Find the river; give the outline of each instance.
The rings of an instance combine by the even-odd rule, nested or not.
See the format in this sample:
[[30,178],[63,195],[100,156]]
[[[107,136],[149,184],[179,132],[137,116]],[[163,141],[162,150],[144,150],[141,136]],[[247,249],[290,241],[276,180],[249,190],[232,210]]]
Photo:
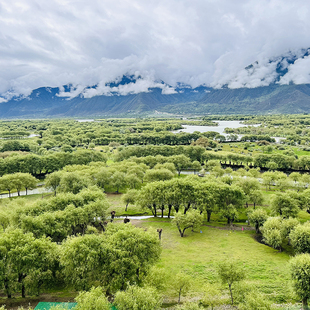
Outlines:
[[[219,126],[207,126],[187,125],[182,125],[183,127],[184,128],[173,132],[175,133],[184,132],[189,133],[193,133],[194,131],[203,132],[213,131],[225,136],[229,135],[225,133],[225,128],[237,128],[250,126],[248,125],[243,124],[239,121],[213,121],[219,124],[217,125]],[[256,124],[254,125],[250,125],[252,126],[256,127],[260,126],[260,124]]]
[[[225,128],[233,128],[231,129],[237,128],[250,126],[257,127],[261,125],[261,124],[248,125],[244,124],[243,124],[239,121],[213,121],[218,123],[218,126],[208,126],[188,125],[182,125],[183,127],[184,128],[176,131],[173,131],[173,133],[179,133],[181,132],[192,133],[196,131],[200,132],[204,132],[213,131],[218,133],[226,137],[230,134],[225,133]],[[276,142],[279,143],[281,139],[285,139],[282,137],[272,137],[275,138]],[[243,135],[238,135],[239,140]]]

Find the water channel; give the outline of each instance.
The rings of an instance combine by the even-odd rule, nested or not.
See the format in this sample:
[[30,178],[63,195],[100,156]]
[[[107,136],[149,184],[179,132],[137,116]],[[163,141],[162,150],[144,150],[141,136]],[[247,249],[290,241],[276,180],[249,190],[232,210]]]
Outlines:
[[[230,134],[225,133],[225,128],[230,128],[234,129],[236,128],[252,126],[254,127],[258,127],[262,124],[257,124],[251,125],[243,124],[239,121],[219,121],[215,120],[214,122],[218,123],[218,126],[208,126],[188,125],[182,125],[183,127],[184,128],[176,131],[172,131],[175,133],[185,132],[186,133],[192,133],[196,131],[201,132],[206,132],[211,131],[216,132],[226,137]],[[280,139],[284,139],[281,137],[274,137],[277,143],[281,142],[280,141]],[[238,135],[239,140],[243,135]]]

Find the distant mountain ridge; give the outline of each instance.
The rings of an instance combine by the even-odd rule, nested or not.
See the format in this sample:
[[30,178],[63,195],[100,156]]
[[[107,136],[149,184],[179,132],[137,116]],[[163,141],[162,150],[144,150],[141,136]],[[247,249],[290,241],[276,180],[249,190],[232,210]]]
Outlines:
[[138,114],[157,111],[178,114],[254,114],[277,113],[310,113],[310,84],[294,85],[280,85],[274,84],[266,87],[230,89],[226,88],[222,89],[214,89],[202,86],[194,89],[186,88],[179,88],[175,94],[162,94],[162,90],[158,88],[150,89],[150,92],[143,92],[135,94],[107,96],[103,95],[90,98],[76,97],[69,100],[65,98],[57,96],[59,88],[41,88],[34,90],[28,98],[17,99],[12,99],[7,102],[0,103],[0,118],[13,118],[74,117],[97,116],[125,114]]
[[[273,82],[267,86],[253,87],[230,88],[226,85],[219,89],[203,86],[193,88],[179,83],[174,89],[162,81],[151,83],[155,87],[150,87],[139,92],[130,90],[126,93],[119,91],[142,81],[142,77],[124,76],[115,81],[105,85],[107,89],[112,89],[108,93],[92,96],[87,96],[87,91],[97,91],[98,84],[87,88],[83,92],[72,95],[72,89],[70,85],[59,88],[44,87],[33,90],[28,98],[20,97],[15,97],[6,102],[0,102],[0,118],[37,118],[78,117],[129,115],[149,114],[155,111],[176,114],[254,114],[277,113],[310,113],[310,84],[299,84],[279,85],[279,81],[288,71],[288,66],[298,59],[310,56],[310,49],[301,50],[298,55],[291,53],[273,59],[263,66],[272,65],[275,69],[272,73]],[[244,69],[250,78],[262,65],[256,62]]]

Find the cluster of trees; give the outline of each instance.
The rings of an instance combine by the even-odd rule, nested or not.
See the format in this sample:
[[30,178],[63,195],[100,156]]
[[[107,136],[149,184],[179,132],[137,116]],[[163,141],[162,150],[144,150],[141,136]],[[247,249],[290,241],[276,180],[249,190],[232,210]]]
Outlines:
[[[105,287],[108,295],[114,294],[119,290],[124,290],[128,285],[139,284],[147,274],[149,269],[159,258],[161,249],[157,233],[150,230],[146,232],[142,229],[136,228],[131,225],[107,223],[107,209],[109,205],[106,199],[106,195],[98,187],[86,185],[79,187],[72,183],[72,178],[66,179],[64,175],[59,186],[62,191],[58,195],[47,200],[39,200],[32,204],[25,204],[24,200],[9,201],[0,211],[0,221],[3,231],[0,235],[0,282],[9,298],[17,291],[21,292],[22,297],[26,297],[26,292],[39,294],[40,290],[56,283],[66,283],[78,289],[86,290],[98,282]],[[69,175],[73,172],[62,172]]]
[[17,190],[19,196],[22,189],[25,189],[27,195],[28,190],[36,188],[38,181],[35,177],[28,173],[16,173],[12,174],[7,174],[1,177],[0,180],[0,192],[4,191],[8,191],[9,195],[10,198],[11,196],[11,191],[15,189]]
[[19,155],[15,155],[9,156],[5,158],[0,158],[0,175],[8,174],[17,173],[15,172],[29,173],[35,176],[39,175],[53,172],[61,169],[67,165],[78,164],[85,165],[91,162],[106,162],[107,159],[105,154],[97,152],[90,150],[78,150],[72,153],[66,152],[57,152],[44,155],[28,154]]
[[[26,121],[18,123],[13,121],[10,125],[6,122],[0,122],[0,138],[6,139],[27,138],[30,134],[38,136],[35,142],[31,140],[27,143],[15,141],[4,143],[4,149],[8,151],[30,151],[37,152],[37,144],[42,149],[48,150],[65,146],[76,147],[83,147],[92,143],[95,145],[108,145],[111,143],[115,143],[131,145],[137,144],[138,145],[152,144],[157,145],[161,144],[172,145],[188,145],[203,135],[199,132],[191,133],[172,133],[173,130],[182,129],[181,124],[193,124],[193,122],[184,120],[150,119],[146,120],[138,119],[125,119],[121,120],[102,120],[95,122],[79,122],[71,120],[35,121],[32,125]],[[210,121],[196,121],[194,125],[209,125],[214,126],[217,124]]]
[[72,192],[62,193],[55,197],[53,197],[48,200],[38,200],[33,204],[25,206],[23,203],[19,204],[11,203],[6,207],[1,210],[0,223],[4,230],[11,226],[20,228],[25,232],[31,232],[37,238],[44,236],[50,237],[53,242],[62,242],[67,236],[85,233],[90,226],[97,227],[106,219],[106,211],[109,205],[105,196],[100,189],[94,187],[81,189],[80,193],[74,194]]
[[230,128],[229,131],[230,133],[239,134],[244,134],[249,136],[256,135],[265,135],[277,137],[285,137],[284,142],[290,145],[302,144],[301,145],[307,144],[310,142],[309,135],[310,132],[309,127],[310,120],[308,115],[285,115],[285,117],[282,115],[272,115],[270,116],[256,116],[252,118],[250,117],[241,117],[235,116],[235,119],[245,119],[244,123],[249,125],[254,124],[261,124],[261,126],[254,126],[234,128]]
[[131,160],[114,163],[108,166],[101,162],[94,162],[87,165],[71,165],[64,167],[62,171],[57,171],[47,175],[45,183],[46,187],[55,190],[66,191],[66,188],[71,188],[73,192],[90,185],[95,185],[105,190],[110,189],[116,189],[116,193],[121,189],[127,188],[138,189],[143,182],[152,182],[172,179],[178,173],[185,169],[192,169],[198,172],[201,168],[200,162],[191,162],[190,159],[183,155],[176,155],[168,157],[159,156],[155,157],[149,156],[145,158],[131,158]]
[[147,274],[150,268],[159,259],[161,248],[156,232],[150,231],[146,232],[131,225],[119,224],[109,224],[104,234],[91,233],[83,235],[69,237],[61,243],[56,243],[46,237],[36,238],[32,232],[25,233],[23,230],[11,227],[0,235],[0,256],[1,260],[0,271],[0,283],[4,288],[8,298],[12,298],[12,294],[19,291],[24,298],[27,292],[39,294],[41,289],[49,287],[55,283],[59,285],[66,283],[71,285],[78,290],[88,289],[98,282],[105,287],[107,295],[115,294],[118,290],[124,290],[127,286],[140,283]]
[[190,158],[191,161],[199,161],[201,164],[206,159],[202,156],[205,152],[205,148],[201,146],[168,146],[166,145],[162,146],[158,146],[148,145],[146,146],[139,146],[119,147],[118,152],[115,157],[115,160],[122,161],[131,157],[142,157],[162,155],[163,156],[184,155]]
[[295,253],[310,253],[310,227],[307,223],[301,224],[297,217],[298,213],[302,210],[309,212],[310,190],[308,189],[302,192],[296,192],[290,191],[290,193],[283,193],[279,192],[274,195],[271,201],[271,214],[274,217],[268,217],[267,212],[263,209],[258,209],[254,210],[249,213],[249,220],[255,227],[257,233],[261,233],[264,242],[274,248],[280,250],[285,246],[290,246],[294,249]]
[[290,169],[303,170],[310,170],[310,161],[309,156],[303,155],[298,158],[294,155],[274,154],[258,154],[253,156],[234,153],[232,152],[219,152],[205,151],[201,156],[202,159],[206,161],[211,160],[218,160],[221,164],[253,166],[261,168],[267,168],[271,170],[286,170]]
[[[199,211],[198,213],[206,213],[209,222],[212,212],[220,212],[223,217],[226,218],[228,223],[232,224],[237,217],[239,209],[244,205],[245,199],[245,195],[242,189],[235,185],[229,185],[225,183],[207,178],[202,179],[196,176],[181,179],[176,178],[169,181],[162,181],[149,183],[141,189],[136,198],[136,203],[143,208],[151,209],[153,215],[157,217],[157,210],[161,209],[161,217],[166,209],[168,212],[168,217],[170,217],[172,211],[177,213],[181,211],[185,214],[190,210],[194,209]],[[193,216],[197,219],[199,224],[199,218],[196,213],[192,213],[191,215],[180,219],[179,223],[175,222],[178,227],[183,233],[179,235],[184,236],[184,230],[188,225],[189,218]],[[194,224],[190,227],[196,226]]]
[[193,285],[193,280],[191,276],[183,272],[175,273],[166,271],[160,268],[154,267],[150,270],[149,274],[145,277],[140,285],[130,285],[124,290],[117,291],[114,297],[113,304],[111,304],[106,295],[106,288],[101,286],[97,287],[93,287],[88,291],[80,292],[76,299],[78,303],[77,308],[79,310],[111,309],[112,305],[121,310],[135,310],[139,309],[150,310],[157,310],[162,309],[162,300],[161,293],[166,291],[173,292],[178,296],[178,305],[173,309],[180,310],[199,310],[208,309],[224,305],[230,302],[233,307],[237,307],[241,310],[254,309],[269,310],[274,309],[268,299],[263,295],[257,292],[251,287],[245,284],[243,280],[246,278],[246,273],[240,262],[233,260],[224,260],[216,266],[216,271],[218,279],[229,291],[229,299],[224,297],[218,285],[214,284],[206,283],[203,290],[204,294],[200,296],[199,301],[180,303],[182,297],[186,295],[191,289]]

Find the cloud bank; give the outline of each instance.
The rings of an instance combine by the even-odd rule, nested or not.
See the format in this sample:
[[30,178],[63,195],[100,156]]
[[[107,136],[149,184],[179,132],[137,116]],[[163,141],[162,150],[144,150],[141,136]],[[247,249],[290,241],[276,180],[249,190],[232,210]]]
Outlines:
[[[280,55],[301,54],[301,49],[310,48],[310,21],[309,17],[310,3],[303,0],[233,0],[107,0],[103,1],[93,0],[52,0],[46,1],[24,0],[8,1],[0,0],[0,87],[1,101],[19,95],[28,96],[32,90],[42,86],[61,87],[68,84],[72,85],[70,97],[81,94],[86,97],[117,92],[121,94],[149,91],[149,87],[160,87],[164,93],[175,93],[174,87],[180,82],[194,87],[203,84],[215,87],[226,85],[231,88],[264,86],[274,82],[283,84],[294,83],[310,83],[310,60],[308,56],[298,60],[291,64],[276,58]],[[111,89],[106,84],[119,78],[124,74],[143,77],[136,84],[126,85]],[[287,72],[278,82],[276,71],[278,64],[286,68]],[[252,63],[252,68],[244,69]],[[69,95],[60,92],[60,96]],[[88,86],[97,85],[96,89]]]

